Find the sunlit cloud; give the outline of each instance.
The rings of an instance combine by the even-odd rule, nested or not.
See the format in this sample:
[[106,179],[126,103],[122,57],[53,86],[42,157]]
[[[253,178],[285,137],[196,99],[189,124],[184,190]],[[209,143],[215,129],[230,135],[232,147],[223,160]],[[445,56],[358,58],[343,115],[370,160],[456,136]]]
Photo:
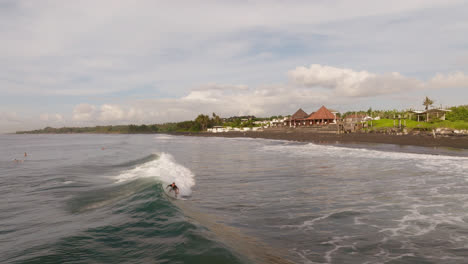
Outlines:
[[293,84],[310,88],[319,87],[326,88],[333,92],[335,96],[350,97],[369,97],[387,94],[395,94],[415,90],[430,89],[451,88],[468,87],[468,76],[461,72],[445,74],[437,74],[427,82],[413,78],[406,77],[397,72],[378,74],[365,71],[357,71],[350,69],[325,66],[314,64],[309,67],[298,67],[288,73],[290,79]]

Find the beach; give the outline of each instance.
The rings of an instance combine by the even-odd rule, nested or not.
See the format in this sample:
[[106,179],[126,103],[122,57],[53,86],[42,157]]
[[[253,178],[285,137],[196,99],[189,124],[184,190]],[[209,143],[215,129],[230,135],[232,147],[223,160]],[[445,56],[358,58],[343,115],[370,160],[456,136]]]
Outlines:
[[436,135],[436,137],[428,133],[417,135],[410,134],[406,135],[392,135],[380,133],[350,133],[346,134],[324,133],[311,132],[304,129],[267,129],[263,131],[256,131],[213,133],[204,132],[200,133],[175,133],[179,135],[184,135],[206,137],[226,137],[230,138],[241,137],[285,140],[302,142],[325,143],[333,144],[338,143],[374,143],[430,147],[468,149],[468,136],[464,135],[456,136]]

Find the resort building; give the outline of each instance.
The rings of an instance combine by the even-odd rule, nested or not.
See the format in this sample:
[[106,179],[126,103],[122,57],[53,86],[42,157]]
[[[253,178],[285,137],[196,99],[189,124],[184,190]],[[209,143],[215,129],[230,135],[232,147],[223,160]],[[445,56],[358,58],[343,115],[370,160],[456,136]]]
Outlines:
[[309,115],[300,108],[300,109],[295,112],[290,118],[290,119],[285,121],[285,126],[294,127],[302,126],[306,126],[306,119]]
[[337,120],[336,114],[333,113],[324,106],[323,106],[315,112],[314,112],[309,115],[301,109],[297,110],[289,119],[284,121],[284,126],[294,127],[313,126],[317,125],[321,125],[336,124]]
[[308,117],[306,119],[306,123],[309,125],[322,125],[335,124],[337,119],[335,114],[334,114],[330,111],[324,106],[323,105],[320,109],[313,113]]

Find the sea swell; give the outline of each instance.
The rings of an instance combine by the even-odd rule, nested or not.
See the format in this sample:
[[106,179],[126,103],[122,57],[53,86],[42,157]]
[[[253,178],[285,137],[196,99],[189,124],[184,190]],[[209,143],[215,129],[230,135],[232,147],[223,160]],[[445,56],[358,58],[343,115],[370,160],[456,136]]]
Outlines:
[[[96,204],[90,196],[79,197],[75,202],[81,202],[80,209],[95,209],[91,212],[101,215],[96,217],[102,217],[106,215],[110,219],[114,219],[114,223],[88,228],[81,232],[62,238],[55,243],[39,246],[29,249],[30,254],[16,256],[10,260],[16,263],[145,263],[153,262],[162,263],[242,263],[231,251],[221,244],[207,238],[205,229],[187,220],[181,211],[167,199],[160,184],[148,184],[148,179],[137,179],[128,184],[124,189],[132,188],[138,191],[117,201],[111,197],[106,204],[101,204],[104,208],[100,211],[92,206]],[[112,196],[112,189],[100,193],[107,197]],[[76,210],[74,214],[86,213],[90,211]],[[117,193],[122,192],[121,188],[113,189]]]
[[[57,233],[54,239],[47,239],[20,252],[12,252],[0,260],[13,263],[177,263],[246,263],[222,243],[213,240],[207,228],[187,217],[174,201],[165,196],[165,183],[176,181],[183,195],[189,195],[194,184],[194,174],[188,169],[178,164],[171,155],[163,153],[149,155],[142,158],[114,166],[127,168],[111,178],[112,182],[105,185],[83,187],[65,202],[64,215],[57,219],[55,225],[48,224],[43,227]],[[60,230],[67,230],[66,234]]]

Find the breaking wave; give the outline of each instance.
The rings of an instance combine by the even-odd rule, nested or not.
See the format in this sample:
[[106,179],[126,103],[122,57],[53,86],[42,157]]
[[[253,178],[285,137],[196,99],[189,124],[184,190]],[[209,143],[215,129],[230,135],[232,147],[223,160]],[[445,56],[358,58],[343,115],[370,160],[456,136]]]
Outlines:
[[115,177],[118,183],[135,180],[141,178],[153,178],[159,181],[164,185],[166,185],[175,182],[179,188],[181,196],[190,196],[192,191],[191,189],[195,184],[195,175],[190,170],[179,164],[175,160],[169,153],[162,153],[152,156],[150,155],[151,158],[146,158],[147,162],[139,164],[135,168],[124,171]]

